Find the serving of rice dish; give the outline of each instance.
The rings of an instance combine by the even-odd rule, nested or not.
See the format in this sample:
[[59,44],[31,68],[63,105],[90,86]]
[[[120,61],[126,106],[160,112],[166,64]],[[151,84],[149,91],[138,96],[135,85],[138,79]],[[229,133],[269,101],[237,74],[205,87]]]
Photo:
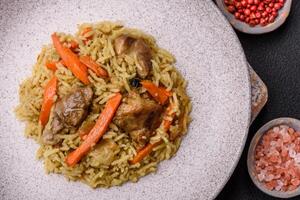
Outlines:
[[[128,181],[136,182],[141,177],[156,171],[159,162],[166,159],[170,159],[177,151],[183,138],[186,133],[190,119],[191,103],[186,93],[187,83],[174,66],[175,58],[167,51],[158,47],[153,37],[135,29],[126,28],[121,24],[109,22],[99,22],[101,23],[79,25],[78,32],[74,35],[62,33],[56,33],[65,49],[71,49],[77,57],[87,56],[107,72],[107,77],[99,75],[91,68],[87,68],[89,86],[93,93],[91,102],[88,106],[79,125],[73,126],[64,126],[57,134],[52,135],[57,140],[52,143],[44,142],[45,133],[44,129],[51,129],[55,116],[55,106],[57,102],[67,97],[78,88],[82,88],[87,84],[78,79],[66,58],[61,56],[53,44],[44,45],[33,68],[32,75],[21,84],[19,92],[20,102],[16,110],[17,117],[26,123],[25,136],[34,139],[40,146],[37,152],[37,158],[43,160],[46,172],[51,173],[63,174],[67,179],[75,181],[79,180],[94,188],[116,186]],[[102,137],[96,144],[92,144],[88,152],[82,156],[78,162],[72,166],[66,163],[67,156],[83,143],[85,137],[81,137],[79,129],[88,122],[95,123],[108,102],[116,93],[121,94],[122,98],[119,109],[132,94],[138,96],[136,98],[154,105],[162,114],[156,117],[162,124],[166,121],[171,123],[166,130],[163,126],[155,126],[155,131],[147,127],[147,134],[135,137],[119,125],[128,126],[128,121],[116,121],[124,115],[118,110],[114,117],[110,122]],[[54,75],[57,79],[57,88],[54,97],[50,115],[46,125],[42,125],[40,119],[45,96],[45,88]],[[156,96],[143,84],[145,80],[151,83],[168,96],[166,103],[157,102]],[[150,49],[151,53],[148,58],[145,54],[130,53],[139,40]],[[144,75],[138,72],[140,66],[139,55],[143,58],[151,60],[151,69]],[[121,53],[117,51],[116,40],[122,36],[126,36],[128,40],[128,48]],[[137,162],[132,162],[137,155],[151,145],[152,149]],[[139,113],[131,116],[147,118],[145,122],[153,121],[153,112],[149,118],[148,113]],[[164,116],[170,106],[172,105],[172,115]],[[48,66],[49,62],[55,63],[53,71]],[[84,136],[89,137],[91,132]]]

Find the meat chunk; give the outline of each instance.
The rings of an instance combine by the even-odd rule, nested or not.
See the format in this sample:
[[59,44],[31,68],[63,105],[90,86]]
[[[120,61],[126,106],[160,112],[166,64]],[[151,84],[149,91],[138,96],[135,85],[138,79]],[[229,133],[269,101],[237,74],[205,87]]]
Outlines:
[[95,167],[99,167],[99,165],[110,165],[115,159],[116,154],[119,152],[119,147],[113,140],[109,139],[104,139],[100,141],[89,154],[89,155],[91,159],[91,166]]
[[53,112],[53,118],[50,125],[43,131],[43,142],[47,144],[55,144],[59,142],[55,135],[59,132],[64,128],[77,127],[84,120],[87,115],[88,109],[92,101],[93,93],[92,89],[89,86],[85,87],[79,88],[56,103]]
[[123,102],[120,106],[117,112],[114,120],[117,125],[126,132],[128,133],[134,142],[137,148],[143,147],[149,140],[154,131],[159,125],[161,121],[161,114],[163,110],[161,105],[157,104],[156,102],[149,99],[142,98],[140,95],[132,91],[127,97],[125,97]]
[[131,54],[135,56],[137,60],[137,74],[138,74],[140,78],[146,78],[148,75],[152,66],[151,60],[152,58],[151,50],[150,48],[143,39],[138,38],[138,39],[125,35],[120,35],[122,36],[117,37],[114,42],[114,47],[117,55],[119,55],[125,53]]
[[132,138],[135,143],[134,143],[136,148],[139,149],[143,148],[149,141],[149,139],[153,134],[154,133],[149,130],[150,129],[144,128],[142,129],[136,130],[129,132],[130,137]]
[[135,39],[129,36],[125,35],[123,35],[119,36],[119,37],[115,39],[114,44],[115,50],[117,55],[119,55],[125,53],[131,46]]
[[152,66],[151,60],[152,58],[151,51],[148,45],[141,39],[137,39],[133,44],[133,51],[135,52],[138,64],[137,68],[137,72],[140,77],[142,78],[146,78],[148,75]]

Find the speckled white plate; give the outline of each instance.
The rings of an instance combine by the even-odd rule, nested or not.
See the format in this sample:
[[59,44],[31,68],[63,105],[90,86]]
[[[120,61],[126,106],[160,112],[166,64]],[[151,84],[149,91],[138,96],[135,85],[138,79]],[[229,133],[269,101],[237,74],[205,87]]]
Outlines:
[[[29,200],[45,199],[50,200],[61,199],[65,200],[122,199],[162,199],[167,200],[182,199],[210,199],[215,197],[220,191],[234,170],[243,148],[250,120],[250,86],[248,70],[244,54],[235,34],[229,24],[211,1],[205,0],[194,0],[184,1],[180,0],[164,1],[159,0],[143,1],[90,0],[82,1],[73,0],[56,2],[52,1],[12,1],[6,1],[0,2],[0,96],[0,123],[1,127],[0,142],[0,196],[2,200],[20,199]],[[18,102],[18,86],[23,79],[30,75],[32,66],[43,44],[50,43],[50,34],[55,31],[61,31],[75,33],[77,23],[92,22],[103,20],[121,20],[128,26],[143,30],[155,36],[159,45],[171,51],[177,59],[176,65],[189,82],[188,91],[193,103],[192,122],[187,136],[184,140],[176,156],[172,159],[161,163],[157,173],[143,178],[137,183],[128,183],[120,187],[114,187],[110,189],[98,189],[94,190],[79,182],[67,182],[64,177],[57,175],[45,175],[42,163],[35,159],[35,153],[38,147],[32,140],[28,140],[23,137],[24,125],[16,120],[13,111]]]

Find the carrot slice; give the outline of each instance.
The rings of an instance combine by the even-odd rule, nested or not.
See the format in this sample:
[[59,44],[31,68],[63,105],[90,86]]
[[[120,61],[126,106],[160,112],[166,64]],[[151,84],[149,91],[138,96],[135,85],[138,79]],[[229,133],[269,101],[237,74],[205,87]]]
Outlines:
[[100,139],[105,133],[115,113],[121,102],[122,96],[119,92],[116,95],[108,100],[103,111],[101,113],[95,125],[87,136],[86,138],[81,145],[67,156],[65,161],[67,165],[72,167],[76,165],[90,150]]
[[150,81],[144,80],[145,81],[141,81],[142,86],[145,88],[156,101],[163,105],[167,102],[168,98],[172,95],[171,92],[167,91],[165,88],[156,86],[155,84]]
[[93,60],[92,59],[91,57],[87,56],[81,56],[80,59],[80,61],[94,72],[95,72],[97,76],[106,77],[108,77],[108,75],[107,71],[100,66],[100,64],[99,64]]
[[54,96],[56,95],[57,83],[57,79],[54,75],[47,84],[45,88],[41,110],[40,117],[39,115],[39,120],[42,126],[44,127],[47,123],[49,118],[50,112],[54,102]]
[[86,27],[86,29],[85,27],[81,33],[81,36],[83,36],[87,33],[93,30],[92,29],[91,27]]
[[65,64],[63,60],[61,60],[57,62],[51,61],[46,61],[46,66],[48,69],[53,71],[54,73],[57,69],[57,68],[56,64],[59,63],[63,65],[64,67],[65,65]]
[[75,49],[78,48],[79,44],[75,41],[73,39],[70,43],[71,47],[71,49]]
[[82,64],[79,60],[78,56],[74,53],[68,48],[65,47],[60,43],[59,38],[56,34],[55,32],[51,37],[52,37],[53,44],[56,50],[64,62],[65,64],[79,80],[86,84],[89,84],[88,74],[85,65]]
[[52,70],[54,73],[57,69],[56,64],[56,62],[47,61],[46,63],[46,67],[50,70]]
[[[85,28],[84,28],[80,35],[83,36],[87,33],[93,30],[92,29],[91,27],[87,27]],[[91,36],[85,38],[87,39],[82,42],[85,44],[89,41],[89,40],[93,38],[92,34]]]
[[145,147],[140,150],[130,162],[130,164],[135,164],[140,162],[141,161],[148,155],[152,152],[153,148],[157,146],[163,142],[161,141],[157,142],[152,144],[153,143],[148,143]]
[[[153,148],[163,143],[162,139],[161,141],[154,143],[153,144],[149,143],[137,153],[134,157],[130,162],[131,164],[135,164],[141,161],[148,155],[152,152]],[[165,131],[168,131],[173,121],[175,116],[175,112],[173,110],[174,107],[173,104],[170,104],[166,110],[165,116],[162,122],[162,124],[164,128]]]

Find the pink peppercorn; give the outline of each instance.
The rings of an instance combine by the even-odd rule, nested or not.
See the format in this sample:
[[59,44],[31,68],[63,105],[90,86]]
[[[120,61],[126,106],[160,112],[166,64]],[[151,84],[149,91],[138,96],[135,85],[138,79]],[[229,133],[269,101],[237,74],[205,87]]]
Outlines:
[[253,4],[254,2],[254,0],[247,0],[248,5],[249,4]]
[[257,7],[254,5],[250,7],[251,12],[252,11],[256,11]]
[[235,18],[238,19],[239,19],[240,15],[240,13],[238,12],[235,13]]
[[234,13],[236,9],[235,8],[235,7],[231,5],[227,7],[227,8],[230,13]]
[[261,14],[258,12],[256,13],[255,14],[256,18],[261,18]]
[[275,9],[279,10],[282,6],[283,5],[279,3],[275,3],[274,6]]
[[252,13],[251,12],[250,9],[245,9],[244,14],[248,16]]
[[247,1],[246,0],[242,0],[241,3],[242,6],[245,7],[247,6]]

